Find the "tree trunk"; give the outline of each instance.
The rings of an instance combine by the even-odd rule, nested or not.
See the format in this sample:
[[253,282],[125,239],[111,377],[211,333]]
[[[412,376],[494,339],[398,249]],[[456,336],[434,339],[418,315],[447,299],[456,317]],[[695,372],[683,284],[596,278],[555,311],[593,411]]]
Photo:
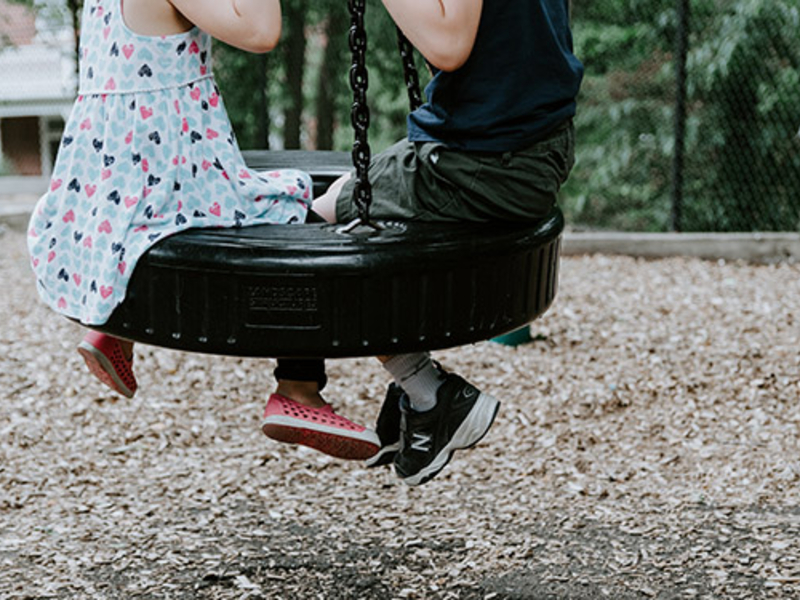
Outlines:
[[285,63],[286,83],[288,102],[284,112],[284,149],[299,149],[302,113],[303,109],[303,82],[305,66],[305,55],[306,43],[304,27],[307,8],[305,0],[291,0],[284,4],[286,32],[283,42]]
[[324,33],[326,43],[317,83],[316,106],[317,129],[316,150],[333,150],[333,139],[336,123],[336,102],[342,87],[342,81],[348,71],[345,59],[345,51],[347,47],[347,39],[348,19],[346,11],[334,9],[330,14],[326,23]]
[[79,27],[80,27],[79,18],[83,5],[83,0],[67,0],[67,5],[70,12],[73,35],[75,62],[75,72],[79,77],[80,48]]
[[270,142],[269,135],[271,123],[270,110],[270,100],[268,91],[270,64],[270,58],[268,54],[261,54],[255,59],[258,77],[257,97],[256,101],[257,115],[256,144],[265,150],[270,150]]

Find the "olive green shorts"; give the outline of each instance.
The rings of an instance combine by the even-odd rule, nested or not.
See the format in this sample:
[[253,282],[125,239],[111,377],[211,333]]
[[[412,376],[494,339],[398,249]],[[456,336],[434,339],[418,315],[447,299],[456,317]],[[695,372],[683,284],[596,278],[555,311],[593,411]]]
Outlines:
[[[458,151],[436,142],[409,142],[406,138],[373,157],[369,172],[373,198],[370,208],[370,218],[389,220],[446,222],[451,221],[535,221],[544,218],[556,203],[559,190],[574,165],[575,139],[574,128],[571,119],[544,139],[523,150],[498,153]],[[337,200],[336,212],[338,222],[349,222],[357,217],[357,210],[352,199],[355,178],[351,178],[344,186]]]

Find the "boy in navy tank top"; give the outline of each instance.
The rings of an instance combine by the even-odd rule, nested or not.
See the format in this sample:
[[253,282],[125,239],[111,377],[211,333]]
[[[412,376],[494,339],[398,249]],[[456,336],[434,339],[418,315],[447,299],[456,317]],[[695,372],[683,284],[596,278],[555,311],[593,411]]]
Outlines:
[[[373,198],[369,214],[376,219],[445,222],[534,222],[547,216],[557,201],[557,195],[574,164],[574,131],[572,123],[584,68],[573,52],[568,0],[382,0],[393,19],[430,65],[434,76],[425,90],[427,102],[407,117],[408,137],[373,158],[370,170]],[[383,449],[367,461],[370,466],[393,463],[398,476],[409,485],[423,484],[441,471],[456,450],[473,446],[486,434],[496,414],[499,401],[433,362],[428,352],[379,358],[393,378],[376,427]],[[352,198],[354,182],[348,174],[333,184],[326,194],[314,201],[314,210],[330,222],[348,222],[358,216]]]

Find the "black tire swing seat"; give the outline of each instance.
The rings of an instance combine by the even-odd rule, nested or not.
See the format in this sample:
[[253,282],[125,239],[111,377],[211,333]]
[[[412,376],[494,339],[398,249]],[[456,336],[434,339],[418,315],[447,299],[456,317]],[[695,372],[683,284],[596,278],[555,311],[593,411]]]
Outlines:
[[[365,101],[366,73],[363,65],[366,40],[363,31],[364,0],[350,0],[353,23],[349,36],[355,64],[350,76],[356,97],[353,116],[357,139],[350,161],[347,153],[290,151],[245,153],[250,167],[261,169],[298,168],[311,173],[316,196],[355,163],[356,193],[360,223],[348,228],[336,224],[271,225],[229,229],[194,229],[170,236],[153,246],[139,261],[129,283],[126,297],[100,331],[135,341],[180,350],[247,357],[352,357],[434,350],[481,341],[512,331],[534,320],[547,310],[556,295],[563,216],[557,208],[543,221],[532,225],[440,224],[413,222],[369,222],[368,210],[371,198],[366,170],[370,161],[366,135],[368,120]],[[412,106],[419,95],[415,74],[409,70],[410,45],[400,36]]]

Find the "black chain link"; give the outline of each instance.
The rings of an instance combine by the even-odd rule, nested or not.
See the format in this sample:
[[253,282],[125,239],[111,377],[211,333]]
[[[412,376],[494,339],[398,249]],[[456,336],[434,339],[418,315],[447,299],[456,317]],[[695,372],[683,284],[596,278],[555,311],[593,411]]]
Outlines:
[[421,106],[423,102],[421,94],[418,74],[414,60],[414,48],[401,30],[397,27],[397,40],[404,71],[405,82],[408,95],[410,107],[412,112]]
[[350,71],[350,81],[354,99],[351,111],[351,120],[355,136],[352,154],[352,158],[355,169],[355,185],[353,196],[358,212],[359,220],[362,224],[369,224],[369,210],[372,200],[372,190],[368,174],[371,157],[371,152],[368,140],[368,131],[370,120],[370,114],[366,99],[366,93],[368,86],[368,75],[366,65],[367,38],[364,26],[364,16],[366,0],[349,0],[348,5],[351,16],[351,26],[349,32],[349,43],[352,55],[352,65]]
[[[364,17],[366,0],[347,0],[351,18],[351,25],[349,31],[349,44],[352,55],[352,63],[350,71],[350,83],[353,94],[353,104],[351,110],[351,120],[354,131],[354,139],[352,158],[355,171],[355,184],[353,197],[358,213],[358,220],[345,229],[349,230],[359,224],[370,224],[369,211],[372,200],[372,188],[368,175],[371,158],[371,151],[368,139],[368,132],[370,121],[370,114],[366,96],[368,85],[368,74],[366,66],[367,37],[364,25]],[[405,81],[410,105],[412,111],[421,106],[422,102],[418,75],[414,61],[414,48],[399,28],[397,28],[398,46],[403,64]]]

